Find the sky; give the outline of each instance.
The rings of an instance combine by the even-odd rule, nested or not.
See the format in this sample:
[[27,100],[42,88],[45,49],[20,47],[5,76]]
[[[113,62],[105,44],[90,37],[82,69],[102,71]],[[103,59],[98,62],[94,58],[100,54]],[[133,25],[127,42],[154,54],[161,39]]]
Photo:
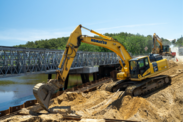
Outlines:
[[[26,44],[27,41],[34,41],[44,39],[56,38],[69,36],[76,27],[80,24],[99,33],[116,33],[125,32],[135,34],[140,34],[145,36],[149,35],[153,35],[155,33],[160,37],[170,40],[177,39],[183,36],[183,0],[152,0],[154,1],[146,0],[89,0],[34,0],[0,0],[0,46],[12,46],[22,44]],[[92,36],[94,35],[85,30],[81,30],[83,35],[88,35]]]

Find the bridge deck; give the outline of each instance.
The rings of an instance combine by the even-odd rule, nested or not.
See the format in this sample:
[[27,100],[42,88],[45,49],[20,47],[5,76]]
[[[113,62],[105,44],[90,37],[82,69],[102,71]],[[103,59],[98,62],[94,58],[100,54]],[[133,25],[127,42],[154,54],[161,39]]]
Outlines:
[[[48,73],[55,72],[58,68],[59,63],[64,51],[62,50],[55,50],[41,49],[23,48],[9,47],[5,47],[1,46],[0,49],[0,77],[5,77],[22,75],[31,74],[44,73]],[[74,60],[71,67],[71,70],[75,69],[79,69],[77,70],[85,68],[83,67],[91,67],[103,65],[109,65],[118,64],[118,58],[116,54],[112,52],[86,52],[78,51]]]

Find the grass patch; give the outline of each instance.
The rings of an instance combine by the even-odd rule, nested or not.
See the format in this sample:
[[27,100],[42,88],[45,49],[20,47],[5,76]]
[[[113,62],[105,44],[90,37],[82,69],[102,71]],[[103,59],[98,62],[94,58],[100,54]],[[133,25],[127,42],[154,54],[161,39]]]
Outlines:
[[34,83],[34,81],[28,82],[15,82],[7,80],[8,81],[0,81],[0,85],[4,85],[17,84],[33,84],[42,83],[46,83],[47,81],[42,82],[38,81],[40,82],[35,81]]
[[82,83],[78,84],[75,84],[71,86],[68,86],[68,88],[72,88],[73,87],[82,85]]
[[[6,85],[17,84],[34,85],[38,83],[45,83],[47,82],[46,75],[37,75],[33,77],[32,76],[22,77],[18,78],[22,80],[25,79],[25,80],[25,82],[16,82],[8,80],[0,81],[0,85]],[[78,86],[76,85],[82,84],[81,76],[79,75],[69,75],[69,80],[68,85],[69,87]],[[93,80],[93,76],[91,73],[89,76],[89,80],[91,81]],[[54,76],[56,75],[52,75],[53,80],[55,78]],[[28,78],[29,80],[30,81],[26,81]]]
[[17,83],[12,81],[6,80],[8,81],[0,81],[0,85],[6,85],[13,84],[17,84]]
[[32,81],[24,83],[19,83],[22,84],[32,84],[43,83],[47,83],[47,81]]

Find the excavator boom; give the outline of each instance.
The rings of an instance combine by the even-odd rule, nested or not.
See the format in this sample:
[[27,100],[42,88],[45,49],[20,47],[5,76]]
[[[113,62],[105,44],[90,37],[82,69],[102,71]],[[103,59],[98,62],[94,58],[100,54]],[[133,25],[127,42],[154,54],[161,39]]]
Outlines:
[[[66,45],[66,48],[59,64],[56,76],[56,80],[51,80],[46,84],[40,83],[36,85],[33,89],[34,96],[35,96],[38,101],[42,106],[44,108],[48,111],[49,101],[51,97],[52,93],[53,95],[55,91],[61,87],[63,87],[65,81],[68,74],[73,61],[76,54],[81,43],[81,42],[98,46],[107,48],[108,49],[116,53],[119,57],[119,63],[121,64],[122,70],[121,68],[122,73],[121,74],[123,78],[123,79],[127,79],[129,76],[129,69],[128,71],[129,64],[129,60],[132,59],[130,55],[122,44],[110,37],[106,36],[103,35],[92,30],[86,28],[81,25],[80,25],[76,27],[76,28],[71,34]],[[81,31],[81,27],[82,28],[89,30],[90,32],[104,38],[91,37],[84,35],[82,35]],[[125,63],[125,66],[123,66],[122,61],[122,59]],[[45,90],[40,90],[41,88]]]
[[[66,46],[66,50],[64,51],[64,55],[62,58],[58,67],[59,68],[61,69],[61,73],[58,74],[61,74],[57,76],[57,79],[61,78],[61,82],[64,82],[68,74],[69,70],[71,66],[79,46],[80,46],[81,42],[98,46],[106,48],[116,53],[125,63],[125,67],[124,68],[121,62],[120,62],[122,69],[124,72],[127,78],[128,75],[129,77],[129,70],[126,70],[129,65],[129,60],[132,59],[130,55],[122,44],[110,37],[105,36],[96,32],[92,30],[90,30],[80,25],[79,25],[71,34]],[[83,28],[89,30],[89,31],[102,37],[106,39],[104,39],[95,37],[90,37],[85,35],[81,35],[81,28]]]

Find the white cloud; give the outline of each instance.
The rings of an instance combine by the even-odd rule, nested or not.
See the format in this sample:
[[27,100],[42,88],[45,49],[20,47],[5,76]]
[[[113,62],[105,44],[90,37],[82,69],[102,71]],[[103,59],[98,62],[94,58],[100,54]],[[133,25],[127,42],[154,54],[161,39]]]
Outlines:
[[[22,42],[33,41],[44,39],[56,38],[60,37],[69,36],[74,29],[74,26],[71,30],[71,26],[70,28],[66,28],[63,30],[54,29],[50,30],[34,30],[32,29],[28,30],[12,29],[1,31],[0,32],[0,42],[3,41],[9,40],[10,41],[17,40]],[[135,28],[143,26],[150,26],[166,24],[168,23],[152,23],[148,24],[143,24],[125,25],[119,26],[106,28],[102,28],[94,29],[100,33],[111,32],[111,33],[118,32],[120,31],[117,29],[124,28],[125,28],[126,31],[127,28],[131,29],[129,28],[134,29],[130,31],[134,32]],[[83,28],[82,32],[83,34],[92,36],[95,35],[89,32],[90,31],[85,31]],[[139,32],[139,29],[138,30]],[[65,30],[67,31],[64,31]]]
[[46,30],[22,30],[10,29],[12,30],[0,31],[0,40],[14,40],[25,41],[25,42],[29,41],[33,41],[43,39],[57,38],[60,37],[69,36],[70,32],[63,32],[56,30],[44,31]]

